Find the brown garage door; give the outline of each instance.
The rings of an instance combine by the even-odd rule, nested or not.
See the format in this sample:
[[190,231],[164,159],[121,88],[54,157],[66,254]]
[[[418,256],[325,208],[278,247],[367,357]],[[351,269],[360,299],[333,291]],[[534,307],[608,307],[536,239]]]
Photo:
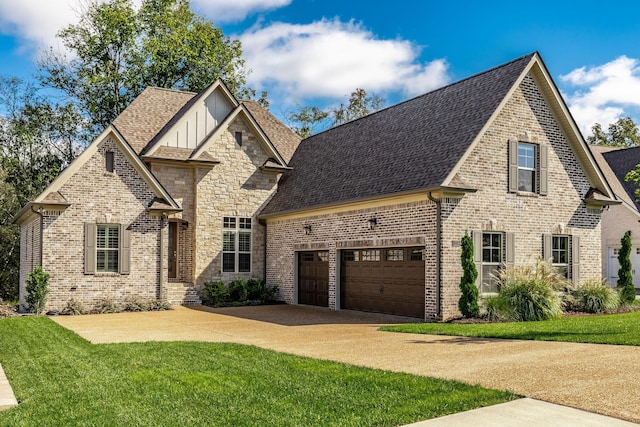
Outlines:
[[425,275],[423,253],[423,248],[389,248],[381,249],[342,250],[341,280],[341,308],[407,316],[411,317],[424,318],[425,298]]
[[328,307],[328,282],[329,274],[328,251],[317,251],[313,252],[299,252],[298,285],[298,303],[317,306]]

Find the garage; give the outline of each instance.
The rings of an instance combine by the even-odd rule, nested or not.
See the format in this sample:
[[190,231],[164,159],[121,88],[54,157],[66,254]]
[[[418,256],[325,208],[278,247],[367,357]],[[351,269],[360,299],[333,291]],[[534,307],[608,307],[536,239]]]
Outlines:
[[315,306],[328,307],[329,301],[328,295],[329,281],[329,255],[328,251],[311,251],[307,252],[300,252],[298,256],[298,304],[314,305]]
[[349,250],[341,250],[341,308],[364,311],[423,318],[425,313],[425,283],[424,252],[423,248],[417,247],[407,248],[384,248]]

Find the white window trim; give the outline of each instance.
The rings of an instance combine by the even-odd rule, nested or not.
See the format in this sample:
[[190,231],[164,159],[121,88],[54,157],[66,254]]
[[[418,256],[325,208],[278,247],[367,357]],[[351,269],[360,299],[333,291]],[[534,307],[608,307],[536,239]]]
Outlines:
[[[221,265],[221,269],[222,273],[246,273],[250,274],[252,272],[253,256],[252,252],[253,244],[253,220],[249,217],[223,217],[223,230],[222,234],[223,240],[223,245]],[[234,237],[234,251],[224,250],[224,239],[225,233],[231,233]],[[234,253],[234,266],[233,270],[225,270],[224,259],[226,254],[230,254]],[[249,235],[249,251],[240,251],[240,234]],[[245,271],[240,271],[240,256],[243,254],[249,254],[249,269]],[[233,222],[234,227],[226,227],[225,224],[227,223],[226,219],[233,219],[233,221],[228,221],[229,223]],[[250,224],[250,228],[241,227],[242,222],[246,223],[247,219]]]

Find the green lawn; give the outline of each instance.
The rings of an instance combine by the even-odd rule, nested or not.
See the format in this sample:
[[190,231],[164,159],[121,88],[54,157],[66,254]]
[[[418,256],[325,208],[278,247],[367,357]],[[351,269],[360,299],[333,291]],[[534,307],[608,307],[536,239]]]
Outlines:
[[563,318],[547,321],[476,324],[432,323],[420,323],[383,327],[382,330],[396,332],[462,336],[471,337],[494,338],[591,343],[625,345],[640,345],[640,312],[629,312],[631,313],[591,316],[582,316]]
[[454,382],[369,369],[293,356],[248,346],[229,344],[187,342],[94,345],[44,317],[0,319],[0,360],[21,405],[0,413],[0,426],[32,426],[106,425],[141,426],[157,425],[258,426],[394,426],[511,400],[515,395]]

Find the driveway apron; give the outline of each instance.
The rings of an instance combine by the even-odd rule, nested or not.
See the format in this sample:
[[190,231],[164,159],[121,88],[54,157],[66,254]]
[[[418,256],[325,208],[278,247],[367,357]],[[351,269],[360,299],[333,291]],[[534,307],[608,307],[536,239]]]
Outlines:
[[54,321],[94,343],[157,341],[184,341],[229,342],[253,345],[282,352],[380,369],[455,380],[490,388],[508,390],[531,398],[640,423],[640,347],[471,338],[378,332],[380,325],[405,322],[409,319],[345,311],[332,311],[303,306],[275,305],[271,306],[212,309],[201,307],[177,307],[172,311],[53,317]]

